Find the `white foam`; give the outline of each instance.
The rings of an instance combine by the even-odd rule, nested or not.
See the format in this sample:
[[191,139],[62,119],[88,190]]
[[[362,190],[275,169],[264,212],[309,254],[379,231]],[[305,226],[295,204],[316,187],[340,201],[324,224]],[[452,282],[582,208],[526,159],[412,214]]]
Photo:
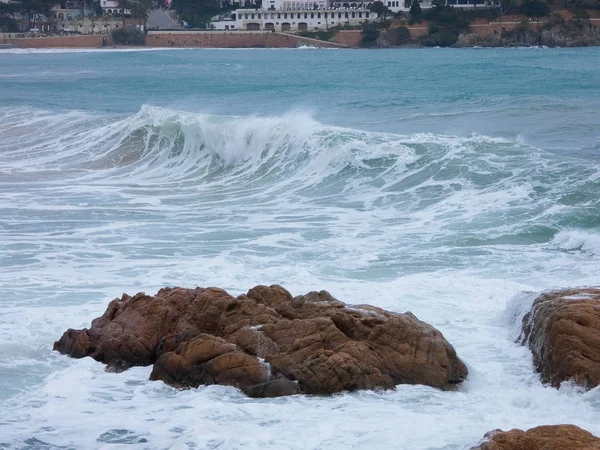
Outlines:
[[577,230],[565,230],[558,233],[551,243],[561,250],[568,251],[579,251],[596,256],[600,255],[600,234],[593,232],[589,232]]

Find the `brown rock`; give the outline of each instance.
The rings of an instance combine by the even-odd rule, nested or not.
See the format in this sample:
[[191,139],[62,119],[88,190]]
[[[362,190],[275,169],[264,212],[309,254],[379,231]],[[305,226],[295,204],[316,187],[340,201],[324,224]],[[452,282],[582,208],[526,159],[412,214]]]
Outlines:
[[93,321],[90,329],[68,330],[54,345],[54,349],[77,358],[89,356],[107,364],[107,370],[119,372],[132,366],[154,364],[150,379],[163,381],[175,387],[194,387],[213,384],[232,385],[255,397],[270,397],[300,393],[327,394],[347,390],[389,388],[401,383],[424,384],[442,389],[451,389],[466,378],[467,370],[442,334],[410,313],[396,314],[368,305],[349,307],[326,291],[312,292],[295,298],[282,286],[258,286],[235,298],[218,288],[163,288],[153,297],[142,293],[113,300],[103,315]]
[[453,47],[462,48],[467,47],[482,46],[482,37],[475,33],[462,33],[458,36],[457,40]]
[[574,425],[555,425],[553,426],[541,426],[525,431],[516,429],[506,432],[498,430],[487,433],[485,442],[471,450],[600,450],[600,439],[588,432]]
[[590,389],[600,384],[600,289],[590,288],[588,289],[573,289],[542,294],[534,302],[531,310],[523,319],[523,328],[522,341],[528,344],[533,353],[535,365],[543,380],[558,388],[563,381],[572,380],[584,387]]

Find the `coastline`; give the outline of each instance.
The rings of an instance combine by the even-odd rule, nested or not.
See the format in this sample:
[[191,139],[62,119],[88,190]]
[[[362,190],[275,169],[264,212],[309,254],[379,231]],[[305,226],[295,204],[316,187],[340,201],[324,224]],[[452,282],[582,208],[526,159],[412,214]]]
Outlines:
[[[34,37],[4,33],[0,33],[0,50],[31,49],[136,49],[187,48],[239,49],[250,48],[292,48],[305,47],[328,48],[426,48],[432,45],[423,45],[423,39],[428,35],[430,25],[426,22],[414,25],[393,25],[389,28],[382,30],[378,39],[369,46],[362,45],[362,30],[340,30],[327,41],[289,33],[257,31],[217,31],[195,30],[173,31],[148,31],[145,44],[136,46],[115,44],[110,35],[49,36],[43,37]],[[452,48],[469,48],[486,47],[501,48],[524,47],[577,47],[600,46],[600,18],[580,19],[563,19],[556,15],[545,20],[529,21],[513,19],[502,22],[489,22],[481,21],[470,24],[468,32],[461,33]]]

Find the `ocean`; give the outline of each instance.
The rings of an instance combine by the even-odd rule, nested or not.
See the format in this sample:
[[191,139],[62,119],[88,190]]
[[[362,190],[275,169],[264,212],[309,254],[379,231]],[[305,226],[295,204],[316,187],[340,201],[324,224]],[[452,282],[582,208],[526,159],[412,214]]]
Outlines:
[[[528,349],[517,344],[521,318],[538,292],[555,288],[600,285],[600,48],[321,50],[307,48],[282,50],[0,50],[0,448],[11,449],[469,449],[489,431],[570,422],[600,436],[600,387],[585,393],[567,383],[557,390],[541,385]],[[52,351],[53,342],[68,328],[83,328],[104,311],[108,302],[123,293],[154,293],[163,286],[218,286],[237,296],[258,284],[280,284],[296,295],[323,288],[348,304],[368,303],[399,312],[409,311],[442,331],[471,372],[457,392],[444,392],[425,386],[400,385],[393,391],[251,400],[232,387],[212,386],[182,391],[148,379],[152,367],[137,367],[120,374],[106,373],[103,365],[89,358],[74,360]]]

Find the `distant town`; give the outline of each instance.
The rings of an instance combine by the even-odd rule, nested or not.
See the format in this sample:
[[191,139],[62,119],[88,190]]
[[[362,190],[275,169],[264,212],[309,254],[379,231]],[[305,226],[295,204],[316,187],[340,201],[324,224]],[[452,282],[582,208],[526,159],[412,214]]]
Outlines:
[[[170,0],[155,2],[147,0],[67,0],[63,3],[41,0],[0,0],[0,24],[3,33],[12,32],[26,32],[36,35],[49,33],[68,34],[107,34],[123,26],[144,30],[177,30],[193,28],[202,28],[214,30],[246,30],[291,31],[325,30],[337,27],[351,27],[404,13],[409,13],[417,2],[419,9],[429,9],[436,5],[435,0],[400,0],[384,1],[364,0],[360,1],[334,0],[295,1],[285,0],[257,0],[241,2],[222,1],[216,4],[205,1]],[[498,3],[488,0],[443,0],[441,4],[461,8],[483,8],[497,7]]]

